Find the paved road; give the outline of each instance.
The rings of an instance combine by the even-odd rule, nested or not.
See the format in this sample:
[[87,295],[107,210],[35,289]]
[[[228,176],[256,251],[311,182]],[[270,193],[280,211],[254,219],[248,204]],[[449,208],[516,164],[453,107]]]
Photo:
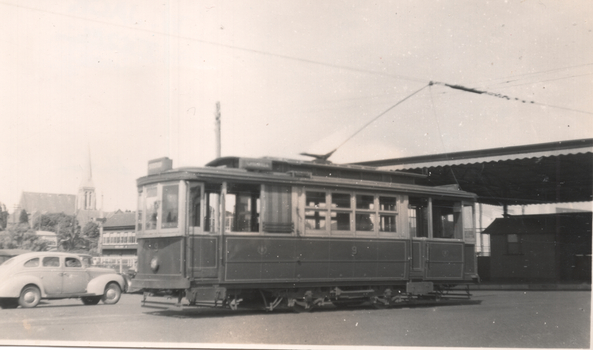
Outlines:
[[590,348],[590,336],[591,292],[581,291],[475,291],[473,300],[439,305],[426,305],[379,310],[366,307],[339,310],[330,306],[310,313],[298,314],[287,311],[267,313],[253,310],[237,311],[214,309],[160,310],[140,308],[141,295],[124,295],[117,305],[84,306],[76,299],[45,302],[33,309],[0,310],[0,344],[61,345],[88,346],[112,345],[127,347],[146,345],[162,347],[187,346],[206,346],[214,344],[259,344],[268,346],[277,344],[308,345],[488,347]]

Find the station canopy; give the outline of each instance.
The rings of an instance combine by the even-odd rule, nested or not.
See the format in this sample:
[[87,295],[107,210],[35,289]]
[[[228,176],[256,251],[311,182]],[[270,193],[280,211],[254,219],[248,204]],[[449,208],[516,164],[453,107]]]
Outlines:
[[370,161],[355,163],[359,165],[372,166],[386,170],[396,170],[424,174],[427,178],[415,180],[419,184],[434,186],[457,184],[461,190],[476,193],[480,203],[503,206],[593,201],[593,139],[572,140],[528,145],[420,156]]

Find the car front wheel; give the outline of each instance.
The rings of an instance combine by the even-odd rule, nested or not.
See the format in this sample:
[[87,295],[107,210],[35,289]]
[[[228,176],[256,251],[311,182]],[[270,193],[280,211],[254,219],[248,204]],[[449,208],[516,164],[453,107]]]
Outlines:
[[102,297],[102,300],[104,304],[115,304],[119,301],[122,292],[121,289],[117,283],[111,282],[106,286],[104,294]]
[[18,302],[21,307],[26,308],[32,308],[38,305],[41,299],[41,294],[39,289],[35,286],[30,285],[25,287],[21,292]]

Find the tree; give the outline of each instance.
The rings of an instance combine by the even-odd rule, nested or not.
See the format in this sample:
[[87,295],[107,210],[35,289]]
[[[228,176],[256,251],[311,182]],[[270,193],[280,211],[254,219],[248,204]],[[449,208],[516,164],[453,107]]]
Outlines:
[[90,239],[98,238],[100,234],[100,232],[99,225],[95,222],[89,221],[84,227],[82,232],[84,236],[89,238]]
[[99,225],[95,222],[91,222],[93,221],[87,223],[84,227],[82,231],[82,235],[88,242],[88,246],[89,250],[95,250],[98,246],[98,242],[100,238],[100,232]]
[[5,205],[4,204],[0,202],[0,231],[2,231],[6,229],[8,220],[9,213],[8,212]]
[[50,243],[38,237],[35,231],[29,227],[28,223],[19,223],[19,224],[7,230],[7,234],[3,236],[0,242],[0,246],[4,249],[24,249],[34,251],[45,251]]
[[63,213],[52,213],[50,214],[44,214],[36,218],[33,223],[33,227],[37,230],[44,231],[49,231],[57,233],[57,224],[61,219],[67,215]]
[[[74,215],[68,215],[64,213],[43,214],[36,219],[33,225],[34,229],[55,232],[58,238],[58,244],[61,249],[68,251],[84,251],[88,252],[93,246],[93,241],[86,237],[82,232],[78,222]],[[89,229],[91,233],[94,231]]]
[[81,236],[81,230],[77,220],[75,216],[67,215],[63,215],[59,220],[56,226],[56,233],[58,237],[59,242],[58,243],[63,250],[69,251],[88,248],[88,241]]
[[25,209],[22,209],[19,218],[19,223],[22,224],[28,224],[29,222],[28,214],[27,213]]

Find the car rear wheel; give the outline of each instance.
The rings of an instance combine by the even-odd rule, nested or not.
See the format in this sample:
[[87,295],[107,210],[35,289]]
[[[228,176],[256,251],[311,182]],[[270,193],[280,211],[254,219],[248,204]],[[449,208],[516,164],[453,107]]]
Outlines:
[[102,300],[104,304],[115,304],[119,301],[122,292],[120,287],[117,283],[111,282],[106,286],[104,294],[102,297]]
[[89,297],[81,297],[81,299],[84,305],[95,305],[99,303],[100,300],[101,302],[102,296],[91,296]]
[[24,308],[32,308],[38,305],[41,299],[41,292],[36,286],[30,285],[24,288],[21,292],[18,302],[19,305]]

